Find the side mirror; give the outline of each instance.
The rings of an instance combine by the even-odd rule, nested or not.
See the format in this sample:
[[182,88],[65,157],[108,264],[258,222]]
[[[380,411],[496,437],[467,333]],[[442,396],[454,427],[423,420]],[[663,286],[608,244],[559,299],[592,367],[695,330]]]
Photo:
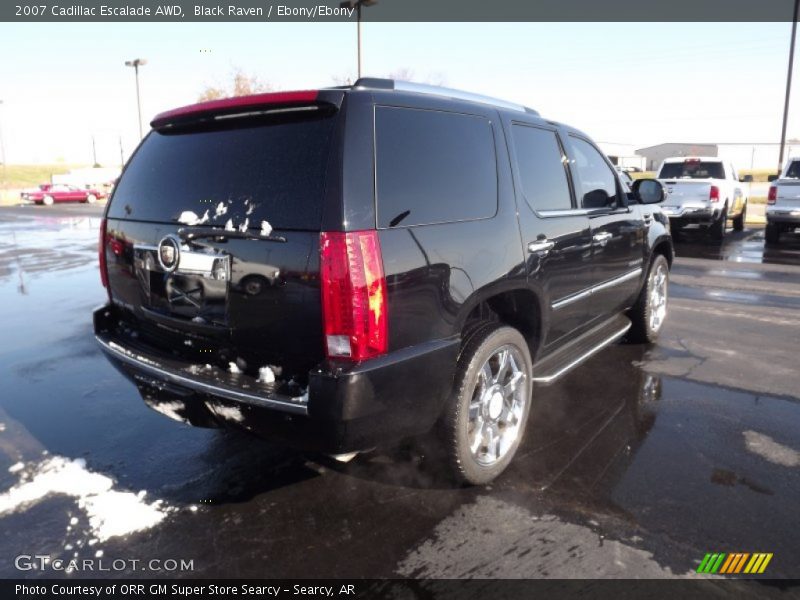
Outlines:
[[768,178],[768,182],[773,182],[777,180],[778,179],[778,175],[769,175]]
[[739,179],[740,182],[749,183],[753,182],[753,176],[748,174],[748,175],[741,176]]
[[631,188],[635,198],[640,204],[654,204],[661,203],[665,198],[665,189],[662,183],[654,179],[638,179],[633,182]]

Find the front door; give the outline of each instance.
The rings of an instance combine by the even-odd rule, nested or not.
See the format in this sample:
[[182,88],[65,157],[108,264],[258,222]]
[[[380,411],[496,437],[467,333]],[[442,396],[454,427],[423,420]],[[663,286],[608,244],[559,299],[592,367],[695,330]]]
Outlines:
[[600,151],[591,142],[570,134],[569,139],[570,164],[575,181],[579,206],[586,209],[591,233],[592,255],[592,309],[600,316],[609,316],[631,305],[639,288],[643,272],[647,265],[643,265],[645,224],[642,219],[641,211],[628,205],[627,196],[613,168]]
[[515,164],[515,182],[522,239],[525,246],[527,274],[531,286],[540,291],[548,306],[543,307],[550,317],[544,340],[545,348],[575,335],[578,329],[586,323],[590,304],[589,295],[592,282],[591,239],[589,218],[575,206],[563,147],[555,130],[536,125],[516,122],[510,124],[512,153]]

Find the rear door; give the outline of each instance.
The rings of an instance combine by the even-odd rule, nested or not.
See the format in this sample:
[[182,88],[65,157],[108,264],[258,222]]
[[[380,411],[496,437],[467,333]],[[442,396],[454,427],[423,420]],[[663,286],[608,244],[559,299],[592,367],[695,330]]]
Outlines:
[[110,255],[107,250],[111,301],[128,311],[141,340],[194,362],[226,364],[233,361],[240,370],[254,374],[267,363],[301,374],[321,359],[323,353],[318,271],[318,250],[328,170],[337,144],[337,115],[322,111],[289,111],[275,115],[235,118],[152,131],[134,155],[115,189],[107,214]]
[[775,207],[791,210],[796,210],[800,209],[800,160],[794,160],[790,164],[785,173],[776,184],[777,189]]
[[523,243],[527,252],[526,266],[529,280],[544,292],[549,302],[550,322],[544,345],[550,346],[570,336],[589,321],[590,307],[589,293],[592,281],[591,266],[591,239],[588,219],[584,211],[577,209],[573,200],[566,157],[556,128],[536,124],[514,122],[510,126],[518,210]]
[[598,148],[588,140],[575,135],[569,135],[570,164],[576,181],[577,199],[580,207],[587,210],[591,234],[593,291],[592,298],[592,310],[599,315],[610,315],[625,307],[636,294],[642,276],[645,226],[640,211],[627,205],[627,198],[613,168]]

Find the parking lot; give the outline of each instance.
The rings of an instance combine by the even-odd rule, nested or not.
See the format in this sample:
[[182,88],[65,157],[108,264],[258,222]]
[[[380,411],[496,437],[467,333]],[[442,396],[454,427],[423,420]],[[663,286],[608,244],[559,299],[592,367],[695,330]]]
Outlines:
[[[786,237],[779,248],[764,249],[763,227],[728,233],[721,247],[688,230],[677,241],[668,321],[657,346],[615,345],[604,350],[559,384],[536,389],[527,438],[511,468],[489,487],[452,489],[442,485],[424,443],[368,454],[344,466],[325,457],[303,455],[239,433],[194,428],[166,419],[145,406],[134,387],[103,358],[92,336],[91,310],[105,300],[96,262],[97,231],[102,205],[0,208],[0,340],[3,391],[0,395],[0,577],[60,577],[66,573],[47,570],[20,571],[14,557],[25,554],[129,561],[106,575],[232,577],[554,577],[662,577],[691,575],[707,552],[773,552],[766,576],[797,578],[800,549],[795,527],[800,486],[800,397],[797,374],[800,316],[800,236]],[[191,570],[162,572],[151,560],[191,561]],[[72,577],[98,575],[87,570]]]

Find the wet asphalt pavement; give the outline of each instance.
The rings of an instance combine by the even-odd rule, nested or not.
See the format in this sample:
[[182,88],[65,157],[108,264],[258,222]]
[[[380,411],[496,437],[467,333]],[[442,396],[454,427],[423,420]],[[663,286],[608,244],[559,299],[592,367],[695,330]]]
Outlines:
[[652,347],[622,344],[608,348],[553,386],[537,389],[526,441],[509,470],[490,487],[454,490],[443,485],[425,443],[366,455],[344,466],[323,457],[302,455],[241,433],[190,428],[147,409],[134,388],[104,360],[91,334],[91,310],[105,300],[96,264],[96,243],[101,207],[76,205],[0,209],[0,577],[62,577],[64,572],[16,569],[15,556],[42,554],[57,558],[194,561],[190,572],[152,571],[139,564],[110,572],[77,572],[71,577],[177,575],[207,577],[664,577],[692,575],[706,552],[774,552],[766,576],[800,578],[800,516],[800,379],[797,368],[800,343],[800,235],[785,238],[781,249],[765,251],[762,228],[730,232],[722,247],[686,231],[677,244],[668,320],[659,343]]

